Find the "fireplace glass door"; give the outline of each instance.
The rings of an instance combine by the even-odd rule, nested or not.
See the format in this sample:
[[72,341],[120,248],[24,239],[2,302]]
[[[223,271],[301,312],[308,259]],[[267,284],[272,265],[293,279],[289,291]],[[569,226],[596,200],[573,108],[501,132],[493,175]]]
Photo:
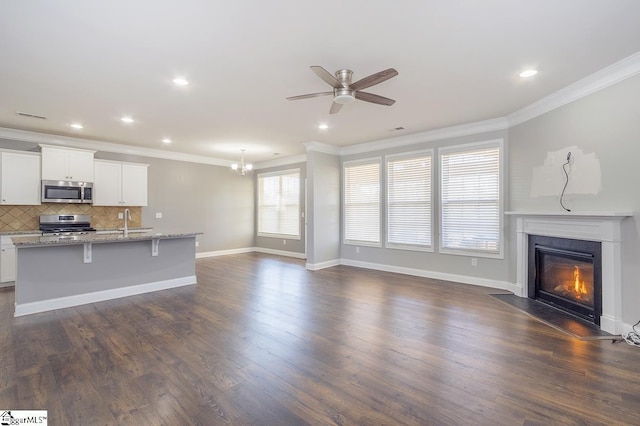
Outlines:
[[601,248],[598,242],[574,240],[569,239],[531,235],[529,239],[529,297],[551,305],[599,325],[601,310]]
[[539,291],[552,294],[577,304],[583,305],[593,310],[594,298],[594,268],[591,260],[579,259],[578,257],[565,255],[559,256],[556,253],[547,251],[540,251],[540,257],[539,262],[540,274]]

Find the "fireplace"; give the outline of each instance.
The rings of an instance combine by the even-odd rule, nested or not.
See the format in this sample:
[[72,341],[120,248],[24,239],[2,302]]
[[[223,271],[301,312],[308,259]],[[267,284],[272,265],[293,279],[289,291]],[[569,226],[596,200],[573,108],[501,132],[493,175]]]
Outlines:
[[600,243],[601,249],[600,263],[601,269],[600,279],[601,287],[601,302],[600,329],[615,335],[626,331],[622,318],[622,244],[623,236],[622,225],[626,218],[634,216],[632,212],[617,211],[613,212],[526,212],[514,211],[505,213],[516,218],[516,283],[513,290],[514,294],[524,297],[530,297],[529,279],[530,277],[529,238],[533,236],[545,236],[587,241],[594,241]]
[[529,235],[529,263],[528,296],[539,301],[555,307],[600,326],[600,318],[602,311],[602,267],[601,242],[535,235]]

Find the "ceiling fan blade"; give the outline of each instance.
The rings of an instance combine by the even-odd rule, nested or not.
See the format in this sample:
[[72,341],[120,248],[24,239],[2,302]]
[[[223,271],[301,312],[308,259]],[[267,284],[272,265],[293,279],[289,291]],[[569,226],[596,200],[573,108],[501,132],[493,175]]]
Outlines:
[[318,92],[320,93],[315,93],[302,95],[290,97],[285,98],[288,100],[295,100],[304,99],[322,96],[329,95],[333,95],[333,92]]
[[310,68],[322,79],[330,85],[335,88],[343,88],[342,84],[330,73],[321,66],[311,66]]
[[390,106],[394,104],[395,100],[387,98],[382,96],[369,93],[365,92],[356,92],[355,97],[356,99],[372,103]]
[[367,88],[374,85],[378,84],[398,75],[398,72],[393,68],[389,68],[389,69],[376,73],[357,81],[349,86],[350,89],[355,90],[359,90]]
[[330,109],[329,113],[332,114],[338,113],[342,107],[344,105],[334,102],[333,102]]

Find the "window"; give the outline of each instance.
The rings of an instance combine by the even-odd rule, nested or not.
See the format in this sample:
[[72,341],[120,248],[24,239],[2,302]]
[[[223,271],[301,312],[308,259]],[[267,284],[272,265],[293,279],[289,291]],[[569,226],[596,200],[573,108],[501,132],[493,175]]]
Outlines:
[[430,250],[432,246],[432,193],[431,189],[432,171],[432,151],[406,154],[402,156],[387,157],[387,237],[386,246],[392,248],[399,248],[423,250]]
[[440,149],[441,182],[441,252],[462,253],[492,257],[502,257],[501,220],[502,209],[501,200],[501,192],[500,141]]
[[258,174],[258,235],[263,236],[296,239],[301,239],[300,228],[300,169]]
[[345,243],[380,246],[380,159],[363,162],[350,162],[344,164],[344,233]]

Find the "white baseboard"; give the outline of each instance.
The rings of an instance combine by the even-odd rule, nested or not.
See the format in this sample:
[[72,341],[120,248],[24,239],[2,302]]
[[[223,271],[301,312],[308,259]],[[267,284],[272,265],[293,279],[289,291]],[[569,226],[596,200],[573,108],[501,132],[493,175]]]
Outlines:
[[271,254],[302,259],[306,259],[306,254],[304,253],[293,252],[273,249],[258,247],[253,247],[253,251],[260,253]]
[[202,258],[222,256],[227,255],[247,253],[254,252],[255,250],[252,246],[247,248],[231,249],[206,252],[200,252],[196,253],[196,258]]
[[340,265],[342,260],[338,259],[334,259],[334,260],[327,261],[314,264],[308,263],[305,264],[307,270],[315,271],[331,267]]
[[202,258],[213,257],[237,254],[256,252],[260,253],[271,254],[302,259],[306,259],[306,254],[302,253],[280,250],[258,247],[248,247],[244,248],[214,251],[206,252],[200,252],[196,253],[196,258]]
[[376,270],[435,279],[494,288],[510,291],[514,293],[521,293],[516,284],[507,282],[477,277],[446,273],[412,268],[400,267],[391,265],[379,264],[367,262],[357,261],[349,259],[341,259],[341,264],[344,265]]
[[[345,259],[336,259],[328,261],[312,264],[308,262],[305,266],[307,270],[315,271],[335,266],[342,265],[351,266],[415,276],[456,282],[500,289],[509,291],[517,295],[522,297],[523,290],[520,284],[477,277],[410,268]],[[284,251],[257,247],[249,248],[199,253],[195,254],[197,258],[209,257],[243,253],[254,252],[292,257],[301,259],[305,259],[306,255],[302,253]]]
[[19,304],[15,304],[15,317],[69,307],[98,302],[156,291],[189,285],[196,284],[197,280],[195,275],[173,279],[160,281],[125,287],[59,298],[38,302],[34,302]]

